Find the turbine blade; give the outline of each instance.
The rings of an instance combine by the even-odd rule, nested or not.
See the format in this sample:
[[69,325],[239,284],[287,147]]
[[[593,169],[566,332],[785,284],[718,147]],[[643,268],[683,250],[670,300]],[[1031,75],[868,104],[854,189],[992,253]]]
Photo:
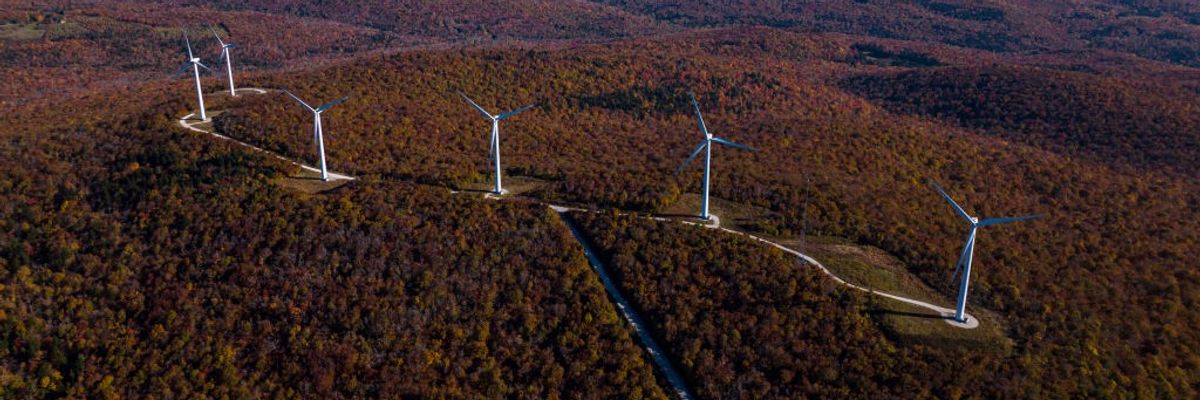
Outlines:
[[752,151],[757,151],[754,148],[717,137],[712,137],[712,141],[725,145],[733,147],[740,149]]
[[954,209],[959,216],[968,221],[971,221],[971,217],[941,188],[936,182],[931,181],[931,183],[934,187],[941,195]]
[[293,94],[289,91],[285,90],[283,90],[283,92],[292,98],[311,111],[316,112],[316,110],[299,98]]
[[1028,215],[1016,217],[996,218],[988,219],[984,220],[979,223],[980,226],[988,226],[1029,220],[1036,219],[1042,216],[1034,214],[1032,215]]
[[218,61],[219,63],[223,61],[227,58],[228,53],[226,49],[223,49],[219,58],[218,57]]
[[536,106],[536,103],[530,104],[522,107],[515,110],[504,113],[496,117],[497,120],[502,120],[511,117],[527,110]]
[[322,112],[331,108],[336,105],[341,103],[348,99],[351,96],[346,96],[339,99],[324,105],[316,109],[317,112]]
[[682,170],[685,167],[704,149],[704,147],[708,145],[708,141],[703,141],[683,163],[675,172],[675,175],[678,175]]
[[184,73],[191,67],[191,63],[189,62],[184,62],[181,66],[173,75],[178,75]]
[[949,279],[949,282],[952,286],[953,284],[960,273],[964,262],[965,253],[963,256],[960,256],[959,260],[956,264],[955,270],[954,271]]
[[210,30],[214,36],[218,41],[222,47],[225,47],[225,43],[223,41],[212,26],[210,24],[209,28]]
[[964,247],[956,264],[956,268],[950,279],[952,284],[955,279],[960,273],[967,260],[968,255],[971,251],[974,244],[976,231],[972,230],[965,242]]
[[490,134],[489,151],[493,158],[495,155],[495,151],[494,151],[497,139],[497,134],[495,130],[493,130],[491,136]]
[[707,129],[701,113],[699,107],[699,106],[694,94],[689,92],[689,96],[690,96],[693,107],[699,122],[699,126],[703,134],[707,137],[711,137]]
[[463,98],[481,114],[486,117],[490,119],[494,119],[495,117],[489,113],[480,106],[470,98],[461,91],[457,93]]
[[211,70],[212,69],[202,63],[200,62],[196,62],[195,64],[207,70]]
[[185,44],[187,49],[188,59],[190,60],[194,58],[192,49],[190,45],[190,39],[187,37],[186,29],[184,30]]
[[239,48],[239,45],[233,43],[229,43],[229,44],[224,45],[225,48],[230,49]]

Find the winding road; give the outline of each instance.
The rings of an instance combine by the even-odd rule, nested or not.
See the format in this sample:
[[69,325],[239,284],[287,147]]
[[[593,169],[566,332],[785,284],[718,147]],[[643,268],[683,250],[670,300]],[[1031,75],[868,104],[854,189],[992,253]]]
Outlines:
[[[649,331],[642,319],[630,305],[608,274],[607,269],[587,242],[585,237],[567,213],[572,212],[589,212],[584,209],[547,203],[534,199],[529,199],[547,206],[557,212],[581,246],[590,263],[600,277],[603,285],[621,313],[630,324],[654,362],[680,398],[687,400],[693,398],[683,378],[673,366]],[[749,238],[769,245],[797,257],[805,263],[814,266],[839,284],[871,294],[933,311],[945,317],[944,321],[953,326],[965,329],[973,329],[979,326],[977,318],[967,315],[966,322],[960,323],[953,319],[954,310],[929,303],[857,285],[842,279],[814,258],[770,240],[744,232],[722,227],[717,216],[713,215],[710,224],[659,217],[646,217],[659,221],[677,221],[685,224],[698,225]],[[296,165],[305,170],[316,172],[320,170],[251,144],[199,127],[206,124],[211,125],[211,121],[196,121],[192,112],[177,120],[180,126],[189,130],[210,135],[219,139],[231,141],[248,148]],[[243,91],[266,95],[270,90],[261,88],[238,88],[239,92]],[[355,177],[329,172],[330,180],[354,180]],[[499,200],[503,199],[486,193],[485,197]],[[450,193],[461,193],[452,189]]]
[[[228,140],[256,151],[264,153],[286,162],[296,165],[305,170],[318,173],[321,170],[293,160],[289,159],[271,151],[246,143],[215,132],[215,130],[205,130],[198,127],[200,125],[207,124],[211,124],[211,117],[209,121],[201,121],[195,119],[195,112],[181,117],[178,121],[180,126],[189,130],[201,133],[205,133],[222,140]],[[355,178],[350,176],[339,174],[332,172],[328,172],[328,176],[330,180],[354,180]],[[247,91],[257,94],[264,94],[268,93],[268,89],[256,88],[237,88],[237,92]]]

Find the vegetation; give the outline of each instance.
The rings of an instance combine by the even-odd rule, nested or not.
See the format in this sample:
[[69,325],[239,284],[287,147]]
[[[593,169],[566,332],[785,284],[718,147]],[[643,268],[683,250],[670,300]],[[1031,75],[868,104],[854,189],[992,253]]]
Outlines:
[[867,75],[848,80],[847,87],[900,113],[918,114],[946,120],[960,126],[984,130],[1008,139],[1067,154],[1081,155],[1103,160],[1115,160],[1142,167],[1177,170],[1186,175],[1200,174],[1200,118],[1196,105],[1200,100],[1195,94],[1150,84],[1135,85],[1119,79],[1100,79],[1076,72],[1051,71],[1017,67],[1002,67],[983,69],[958,67],[883,75]]
[[[982,376],[997,360],[979,358],[959,349],[941,353],[924,347],[902,348],[889,341],[865,314],[865,298],[858,291],[839,285],[796,258],[752,240],[701,227],[608,214],[576,213],[571,215],[585,227],[622,290],[648,319],[701,398],[878,398],[951,397],[958,390],[993,396],[985,382],[967,383],[969,378]],[[930,372],[954,370],[958,375]]]
[[168,126],[170,107],[139,113],[133,100],[111,119],[101,117],[68,131],[59,126],[33,127],[46,135],[5,137],[1,184],[7,200],[0,208],[0,294],[0,394],[6,397],[300,397],[304,398],[419,397],[555,398],[582,392],[602,397],[666,398],[649,363],[608,300],[575,241],[552,213],[535,204],[479,202],[434,188],[390,182],[356,182],[317,196],[295,193],[272,184],[287,168],[275,160]]
[[[700,189],[698,168],[671,175],[699,137],[685,95],[689,88],[698,94],[711,130],[762,149],[754,153],[716,150],[713,196],[770,212],[773,220],[763,226],[782,236],[803,231],[874,245],[898,256],[910,270],[947,298],[957,290],[947,282],[966,228],[926,183],[930,177],[939,181],[973,212],[987,217],[1040,212],[1047,217],[1037,222],[982,232],[973,279],[972,306],[994,311],[1006,322],[1020,361],[994,366],[1003,380],[1025,375],[1009,394],[1080,396],[1144,391],[1170,396],[1188,394],[1197,373],[1190,348],[1200,344],[1200,337],[1181,328],[1197,317],[1188,305],[1199,281],[1186,260],[1200,245],[1196,232],[1197,182],[1170,170],[1129,169],[1133,154],[1123,159],[1084,157],[1017,130],[1002,137],[1031,137],[1025,144],[957,127],[937,119],[893,113],[841,88],[845,78],[879,70],[846,56],[854,42],[818,41],[809,35],[762,29],[738,29],[658,39],[641,39],[552,51],[483,49],[458,52],[418,51],[327,70],[317,80],[303,74],[271,77],[272,85],[291,88],[318,99],[354,92],[353,100],[326,116],[327,144],[333,164],[355,174],[457,187],[485,181],[489,175],[486,126],[452,91],[463,89],[496,110],[538,100],[540,108],[506,122],[502,129],[506,174],[530,176],[548,182],[529,196],[550,201],[648,211],[694,208],[674,205]],[[263,99],[222,116],[217,123],[232,135],[302,159],[311,159],[305,117],[300,109],[282,99]],[[1092,151],[1127,154],[1150,143],[1185,160],[1187,147],[1149,141]],[[1067,132],[1086,132],[1065,121]],[[958,62],[954,56],[936,55],[946,62]],[[1077,371],[1096,371],[1082,380]]]
[[[499,203],[446,190],[484,188],[490,175],[485,124],[453,92],[460,89],[495,111],[537,101],[540,107],[503,123],[504,172],[523,182],[521,197],[587,207],[670,213],[695,210],[700,174],[695,167],[673,174],[700,137],[685,94],[695,91],[713,132],[759,148],[759,152],[714,151],[713,196],[732,224],[782,237],[827,236],[883,249],[940,299],[956,292],[947,281],[966,229],[925,182],[936,179],[972,212],[988,217],[1034,212],[1046,215],[1037,222],[982,231],[973,276],[972,309],[993,318],[1012,345],[1002,352],[970,352],[977,344],[912,341],[873,304],[778,254],[707,231],[608,218],[587,222],[656,331],[705,397],[865,396],[872,389],[894,397],[1196,397],[1200,381],[1200,275],[1190,264],[1200,247],[1200,185],[1196,179],[1197,9],[1191,2],[820,1],[783,6],[769,2],[720,7],[702,1],[519,2],[419,2],[242,2],[82,1],[49,5],[0,0],[0,227],[0,397],[402,397],[663,397],[664,392],[561,224],[541,208],[514,197]],[[243,45],[237,54],[242,85],[289,89],[314,102],[352,94],[351,100],[325,113],[326,146],[332,169],[362,178],[339,188],[314,184],[276,160],[178,128],[174,120],[192,107],[189,83],[167,76],[182,62],[179,38],[187,28],[206,61],[216,55],[206,23]],[[299,160],[313,161],[308,114],[278,93],[226,102],[212,97],[217,130]],[[712,243],[730,255],[677,250]],[[655,256],[672,262],[678,275],[660,275]],[[778,276],[797,283],[795,292],[778,291]],[[205,77],[207,93],[224,86],[218,77]],[[836,354],[854,368],[838,371]]]

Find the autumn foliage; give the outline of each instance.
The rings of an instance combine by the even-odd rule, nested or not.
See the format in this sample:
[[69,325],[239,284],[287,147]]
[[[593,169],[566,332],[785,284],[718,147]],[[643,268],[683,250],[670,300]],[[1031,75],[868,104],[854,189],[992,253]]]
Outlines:
[[[274,0],[249,2],[81,1],[59,6],[0,0],[0,309],[0,397],[202,397],[664,398],[668,394],[558,217],[530,200],[650,213],[677,207],[700,189],[698,168],[675,170],[701,138],[686,95],[695,92],[713,133],[760,149],[756,152],[714,150],[713,197],[770,212],[753,227],[771,235],[819,234],[883,248],[947,299],[956,291],[948,281],[966,227],[927,185],[936,179],[970,211],[985,217],[1040,213],[1042,220],[980,233],[970,306],[1004,318],[1013,353],[1005,357],[893,341],[862,312],[865,301],[795,261],[746,241],[702,230],[605,215],[578,215],[697,392],[704,397],[772,397],[1195,398],[1200,379],[1200,276],[1191,264],[1200,247],[1197,129],[1196,6],[1186,1],[1049,1],[591,2],[308,2]],[[167,75],[182,62],[181,33],[194,34],[206,60],[216,55],[207,24],[239,42],[240,85],[291,90],[314,104],[351,94],[351,100],[323,114],[330,167],[360,179],[327,193],[302,194],[277,185],[296,170],[284,162],[179,128],[175,120],[193,109],[190,82]],[[314,160],[310,114],[277,91],[225,101],[219,76],[204,76],[220,132],[311,165]],[[489,179],[488,125],[454,92],[465,92],[496,113],[536,101],[538,108],[501,123],[504,173],[540,182],[523,197],[498,202],[451,192]]]

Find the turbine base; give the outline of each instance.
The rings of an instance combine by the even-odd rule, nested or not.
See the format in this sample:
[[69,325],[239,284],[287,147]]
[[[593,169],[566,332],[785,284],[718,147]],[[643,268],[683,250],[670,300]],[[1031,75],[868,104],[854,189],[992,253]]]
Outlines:
[[942,314],[946,317],[945,322],[952,326],[963,329],[974,329],[980,326],[980,321],[976,318],[969,315],[965,315],[963,320],[959,321],[954,315],[953,312]]

